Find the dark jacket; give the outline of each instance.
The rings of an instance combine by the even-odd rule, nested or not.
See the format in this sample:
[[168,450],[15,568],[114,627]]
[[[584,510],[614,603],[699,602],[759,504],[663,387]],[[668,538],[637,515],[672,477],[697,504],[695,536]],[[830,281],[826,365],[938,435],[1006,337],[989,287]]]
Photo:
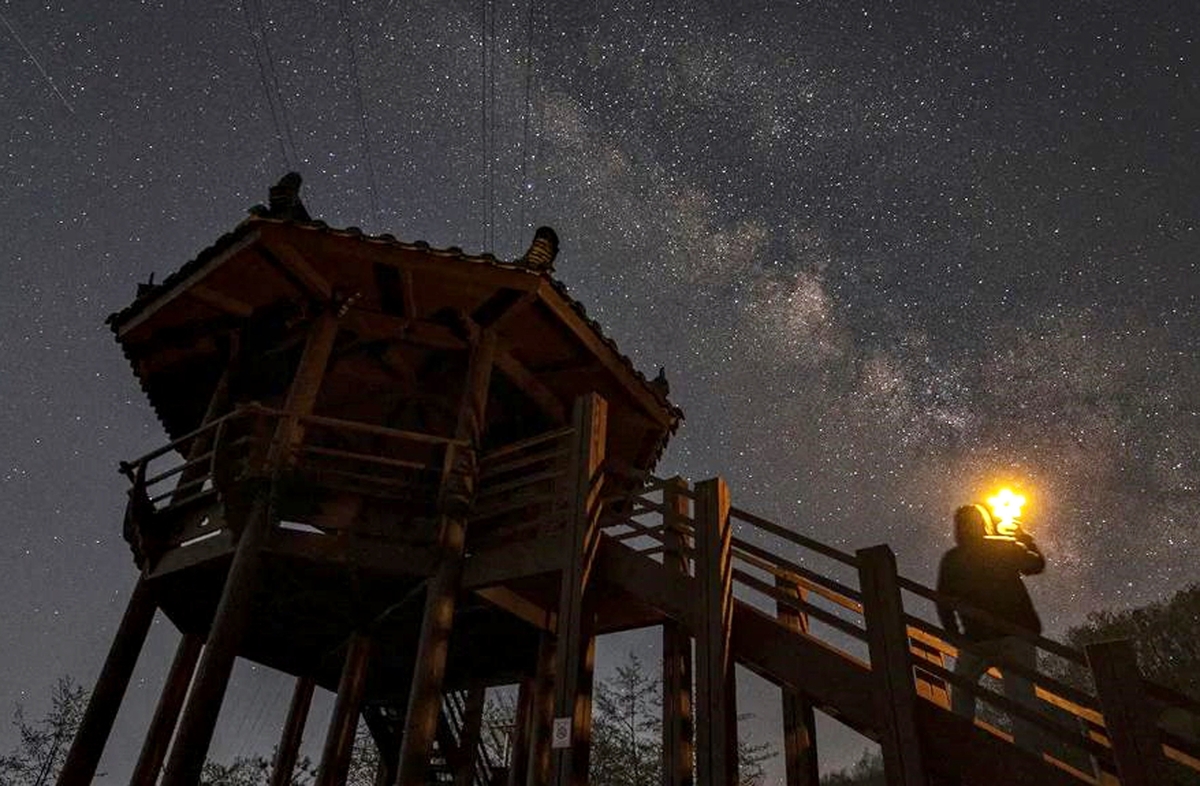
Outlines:
[[[1041,634],[1041,622],[1020,576],[1041,573],[1045,566],[1045,559],[1031,538],[1023,533],[1017,540],[995,539],[979,539],[960,544],[946,553],[941,560],[937,585],[938,593],[963,602],[1000,619],[1036,634]],[[982,620],[973,618],[967,613],[955,610],[944,604],[938,604],[938,612],[944,628],[975,642],[996,638],[1009,634]]]

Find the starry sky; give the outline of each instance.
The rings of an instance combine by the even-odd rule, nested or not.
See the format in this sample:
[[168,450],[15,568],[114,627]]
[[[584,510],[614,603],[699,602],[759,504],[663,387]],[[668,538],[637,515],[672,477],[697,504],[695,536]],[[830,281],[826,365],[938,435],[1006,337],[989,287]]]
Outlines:
[[[1200,71],[1193,4],[957,2],[629,2],[369,0],[180,3],[0,1],[0,435],[0,630],[0,716],[22,701],[36,711],[58,674],[93,681],[136,575],[120,530],[125,488],[115,466],[165,441],[103,319],[132,300],[137,282],[163,277],[236,224],[286,170],[301,171],[308,210],[328,223],[517,258],[540,223],[554,226],[562,241],[557,274],[645,372],[664,365],[687,420],[659,469],[698,480],[720,474],[732,485],[734,503],[848,550],[887,541],[907,574],[931,582],[955,507],[1007,482],[1030,497],[1025,518],[1050,560],[1046,574],[1028,582],[1050,632],[1061,632],[1095,609],[1150,602],[1200,579],[1200,189]],[[214,753],[224,756],[270,747],[287,698],[287,683],[240,665]],[[175,642],[167,622],[156,625],[117,729],[103,767],[115,781],[127,773]]]

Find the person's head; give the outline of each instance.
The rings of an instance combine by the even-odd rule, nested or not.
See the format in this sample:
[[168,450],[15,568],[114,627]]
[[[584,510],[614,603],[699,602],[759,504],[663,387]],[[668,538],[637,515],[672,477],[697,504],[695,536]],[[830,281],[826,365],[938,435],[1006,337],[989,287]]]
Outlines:
[[976,504],[959,507],[956,511],[954,517],[956,543],[960,545],[982,541],[990,529],[991,519],[990,515],[984,506]]

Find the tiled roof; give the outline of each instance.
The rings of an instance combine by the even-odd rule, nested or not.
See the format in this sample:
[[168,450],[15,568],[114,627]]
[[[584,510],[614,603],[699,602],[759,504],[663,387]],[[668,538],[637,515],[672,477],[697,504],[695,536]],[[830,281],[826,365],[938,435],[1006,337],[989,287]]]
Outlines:
[[[548,271],[531,269],[517,262],[502,261],[491,254],[471,255],[456,247],[441,249],[432,247],[424,241],[404,242],[390,234],[368,235],[356,227],[334,228],[321,221],[300,221],[253,215],[227,233],[157,285],[141,285],[136,299],[127,307],[110,315],[106,321],[115,333],[124,324],[213,259],[250,235],[256,227],[266,224],[287,225],[371,244],[380,244],[408,251],[418,251],[429,255],[519,272],[526,275],[536,276],[547,282],[572,308],[601,341],[619,360],[623,366],[669,415],[671,433],[675,432],[683,416],[682,410],[670,401],[659,387],[652,384],[619,349],[614,340],[605,335],[599,323],[588,316],[584,306],[569,294],[566,286]],[[665,444],[659,446],[659,453]]]

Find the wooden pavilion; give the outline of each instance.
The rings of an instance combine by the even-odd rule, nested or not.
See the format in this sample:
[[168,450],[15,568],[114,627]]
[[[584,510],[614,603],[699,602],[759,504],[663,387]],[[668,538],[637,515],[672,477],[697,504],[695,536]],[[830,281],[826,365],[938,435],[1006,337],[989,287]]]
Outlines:
[[[882,745],[890,784],[1029,782],[1065,785],[1119,776],[1123,784],[1155,783],[1169,765],[1200,769],[1197,746],[1155,723],[1162,704],[1195,712],[1188,700],[1160,689],[1149,702],[1127,646],[1098,647],[1084,655],[1035,636],[1039,646],[1095,669],[1096,696],[1038,674],[1040,697],[1071,720],[1049,725],[1063,749],[1039,757],[1016,749],[1002,731],[947,712],[954,641],[905,607],[903,593],[945,601],[897,574],[886,546],[848,554],[734,507],[720,478],[695,484],[650,474],[683,415],[668,399],[665,377],[644,378],[552,275],[558,238],[543,227],[525,256],[512,262],[329,227],[310,218],[299,198],[299,176],[289,174],[245,221],[108,321],[171,442],[121,468],[131,482],[124,531],[140,574],[60,779],[62,786],[90,784],[152,619],[160,609],[183,634],[130,784],[194,786],[199,780],[235,658],[247,658],[297,678],[271,773],[273,786],[290,783],[314,687],[337,691],[317,780],[320,786],[344,785],[357,721],[364,719],[380,752],[379,785],[582,786],[587,783],[594,648],[597,634],[652,625],[663,627],[663,786],[733,786],[737,778],[735,661],[782,687],[787,786],[817,786],[814,709],[830,713]],[[480,743],[484,690],[493,685],[519,685],[510,756],[489,762]],[[1029,714],[974,686],[957,684],[1017,715]]]

